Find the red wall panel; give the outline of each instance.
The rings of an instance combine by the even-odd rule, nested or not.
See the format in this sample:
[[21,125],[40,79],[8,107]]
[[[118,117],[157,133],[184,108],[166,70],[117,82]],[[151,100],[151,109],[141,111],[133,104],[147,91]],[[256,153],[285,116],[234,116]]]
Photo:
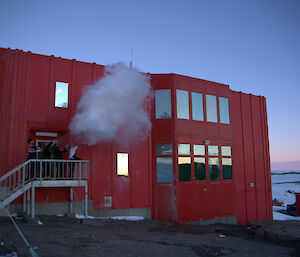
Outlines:
[[45,58],[44,56],[34,55],[29,56],[31,60],[30,69],[30,78],[28,98],[28,120],[42,122],[46,122],[48,117],[49,100],[50,86],[50,58]]
[[151,159],[146,157],[150,154],[148,145],[151,141],[150,137],[148,140],[141,143],[133,147],[132,162],[133,169],[131,174],[132,182],[132,207],[146,207],[150,206],[150,193],[149,195],[150,190],[151,180],[150,182],[151,176],[150,172],[151,168],[150,163]]

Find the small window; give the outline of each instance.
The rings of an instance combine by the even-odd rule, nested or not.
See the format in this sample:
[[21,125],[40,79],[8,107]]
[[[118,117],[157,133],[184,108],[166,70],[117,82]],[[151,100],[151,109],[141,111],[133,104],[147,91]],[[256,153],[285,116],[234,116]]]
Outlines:
[[206,101],[207,121],[210,122],[216,122],[218,121],[217,114],[217,105],[216,96],[210,95],[206,95]]
[[221,152],[222,156],[231,156],[231,147],[229,146],[222,146],[221,148]]
[[129,165],[128,164],[128,153],[117,153],[117,175],[124,176],[128,176]]
[[171,117],[171,93],[170,89],[165,89],[163,90],[156,90],[155,93],[155,115],[156,119],[170,119]]
[[231,180],[232,178],[232,159],[230,158],[222,158],[222,162],[223,174],[223,179],[226,180]]
[[181,155],[190,155],[190,144],[178,144],[178,154]]
[[55,97],[55,107],[68,108],[68,88],[69,84],[64,82],[56,82]]
[[177,102],[177,118],[182,119],[189,119],[189,98],[188,91],[180,90],[176,90]]
[[195,177],[195,181],[201,181],[206,180],[206,167],[205,158],[203,157],[195,157],[194,160]]
[[179,173],[179,181],[191,181],[191,157],[178,157]]
[[163,182],[169,182],[169,183],[173,181],[173,168],[172,157],[158,157],[156,159],[156,163],[157,177],[156,179],[158,183]]
[[203,115],[203,95],[200,93],[192,92],[192,118],[193,120],[202,121],[204,120]]
[[172,144],[157,144],[156,147],[156,155],[172,155]]
[[218,180],[220,179],[220,175],[219,160],[218,158],[208,158],[209,170],[209,179],[212,180]]
[[210,145],[209,147],[208,145],[208,155],[211,156],[218,156],[219,155],[218,146],[214,146]]
[[205,146],[203,145],[194,145],[194,155],[205,155]]
[[226,124],[230,124],[229,107],[229,103],[228,98],[220,97],[219,98],[219,106],[220,118],[220,122]]

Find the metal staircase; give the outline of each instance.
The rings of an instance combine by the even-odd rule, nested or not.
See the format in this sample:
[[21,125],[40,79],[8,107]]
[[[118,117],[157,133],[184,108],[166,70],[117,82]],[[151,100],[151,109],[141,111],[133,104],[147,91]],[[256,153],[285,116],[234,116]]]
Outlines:
[[[88,181],[87,183],[89,167],[88,168],[89,162],[84,160],[58,160],[32,159],[34,160],[29,160],[17,166],[0,178],[0,210],[4,207],[23,194],[23,210],[25,213],[26,207],[26,192],[27,194],[27,202],[30,201],[31,205],[31,216],[35,217],[35,187],[70,187],[70,199],[73,200],[73,187],[85,187],[85,216],[87,216],[87,197]],[[27,212],[29,212],[28,207],[27,208]]]

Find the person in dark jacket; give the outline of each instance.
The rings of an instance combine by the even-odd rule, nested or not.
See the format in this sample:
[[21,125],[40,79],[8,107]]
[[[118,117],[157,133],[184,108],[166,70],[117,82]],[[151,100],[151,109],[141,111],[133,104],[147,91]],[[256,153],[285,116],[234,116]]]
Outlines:
[[[61,149],[59,147],[56,143],[54,143],[53,148],[54,155],[54,159],[58,160],[62,160],[63,158],[63,153],[67,151],[67,148]],[[56,171],[57,177],[61,178],[64,177],[64,172],[63,167],[64,169],[64,163],[62,162],[58,162],[56,165]]]
[[29,140],[28,138],[28,160],[33,159],[37,159],[37,153],[40,149],[36,146],[34,144],[34,140],[30,138]]
[[[28,160],[35,159],[37,159],[37,154],[40,150],[40,148],[34,145],[34,140],[31,138],[29,138],[28,141]],[[30,164],[29,162],[29,167],[30,167],[28,171],[29,174],[25,177],[29,179],[35,178],[33,177],[36,175],[38,174],[34,174],[36,170],[37,173],[37,163],[35,162],[31,162]]]

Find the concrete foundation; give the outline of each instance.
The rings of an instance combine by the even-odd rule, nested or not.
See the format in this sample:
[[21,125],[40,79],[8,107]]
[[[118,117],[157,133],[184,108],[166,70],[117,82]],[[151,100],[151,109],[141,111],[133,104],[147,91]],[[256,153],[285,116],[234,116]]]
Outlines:
[[[75,214],[80,215],[84,215],[84,201],[79,202],[75,201],[73,203],[73,213],[71,213],[70,202],[63,202],[41,203],[35,203],[35,213],[38,217],[38,215],[68,215],[71,217],[75,217]],[[93,201],[88,201],[88,216],[101,217],[126,216],[141,216],[149,220],[151,219],[151,208],[141,208],[119,209],[109,209],[101,210],[97,211],[93,210]],[[230,217],[219,217],[209,220],[202,220],[195,222],[187,223],[185,224],[202,225],[207,225],[220,223],[221,224],[237,224],[237,219],[235,215]],[[23,204],[10,204],[7,208],[11,214],[12,213],[23,212]],[[4,210],[0,212],[0,216],[6,216]]]
[[[84,201],[79,201],[81,202],[73,201],[73,207],[74,213],[71,213],[70,202],[62,202],[40,203],[35,203],[35,215],[39,216],[40,215],[66,215],[75,216],[73,214],[84,215]],[[97,211],[93,210],[93,201],[88,201],[88,216],[102,217],[123,216],[141,216],[147,219],[151,219],[151,208],[141,208],[119,209],[109,209]],[[10,204],[10,213],[23,212],[23,204]]]

